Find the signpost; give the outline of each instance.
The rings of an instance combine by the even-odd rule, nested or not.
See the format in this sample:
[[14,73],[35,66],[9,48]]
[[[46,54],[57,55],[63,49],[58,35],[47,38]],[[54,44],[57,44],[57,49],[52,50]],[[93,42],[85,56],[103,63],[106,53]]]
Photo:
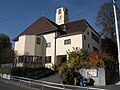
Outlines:
[[88,69],[90,70],[86,70],[86,76],[89,77],[97,77],[98,72],[97,69]]

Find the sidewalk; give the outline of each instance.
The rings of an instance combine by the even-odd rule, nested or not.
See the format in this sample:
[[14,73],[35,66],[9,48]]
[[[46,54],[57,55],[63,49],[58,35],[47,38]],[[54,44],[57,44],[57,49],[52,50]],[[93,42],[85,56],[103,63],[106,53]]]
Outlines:
[[59,73],[56,73],[52,75],[51,76],[40,79],[41,80],[51,82],[55,83],[59,83],[60,84],[61,83],[61,79],[59,75],[57,74]]

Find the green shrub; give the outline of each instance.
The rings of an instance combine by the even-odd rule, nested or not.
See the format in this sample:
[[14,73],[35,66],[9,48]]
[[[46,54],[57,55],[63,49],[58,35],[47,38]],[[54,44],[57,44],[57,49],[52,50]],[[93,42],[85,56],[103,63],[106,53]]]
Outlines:
[[0,69],[0,73],[3,74],[11,74],[12,68],[8,67],[1,67]]

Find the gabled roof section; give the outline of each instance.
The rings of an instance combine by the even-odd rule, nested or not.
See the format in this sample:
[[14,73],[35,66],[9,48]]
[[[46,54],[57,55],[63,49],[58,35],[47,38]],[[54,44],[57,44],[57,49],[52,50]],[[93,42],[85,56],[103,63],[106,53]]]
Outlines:
[[18,40],[19,36],[24,35],[34,35],[45,32],[54,31],[60,29],[60,27],[56,24],[50,20],[43,16],[41,17],[31,25],[20,34],[14,39],[14,41]]
[[85,20],[85,23],[97,34],[100,38],[101,36],[97,33],[99,32],[96,32],[90,24]]
[[62,35],[59,37],[69,35],[73,34],[82,33],[89,27],[100,37],[100,36],[90,25],[85,19],[80,19],[82,20],[76,20],[78,21],[71,22],[64,24],[60,25],[61,29],[66,33]]
[[16,41],[17,41],[19,37],[19,36],[24,35],[38,35],[46,33],[53,32],[57,31],[61,33],[58,37],[60,37],[70,35],[81,33],[82,33],[89,27],[99,36],[100,36],[90,25],[85,19],[79,20],[72,22],[67,23],[60,25],[58,25],[52,21],[43,16],[39,18],[39,19],[26,29],[13,40]]
[[85,21],[87,20],[83,19],[82,20],[78,20],[78,21],[71,22],[64,24],[60,25],[60,26],[66,33],[67,34],[76,33],[80,33],[84,32],[87,28],[88,26]]

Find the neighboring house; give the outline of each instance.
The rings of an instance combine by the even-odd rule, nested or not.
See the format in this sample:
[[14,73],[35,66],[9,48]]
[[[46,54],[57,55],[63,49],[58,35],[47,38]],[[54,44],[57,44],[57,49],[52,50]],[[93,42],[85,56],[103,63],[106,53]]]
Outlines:
[[[17,59],[19,63],[16,65],[21,66],[23,66],[22,62],[32,61],[35,62],[43,61],[45,66],[46,67],[51,68],[53,64],[54,65],[57,64],[55,65],[61,64],[61,63],[66,61],[67,55],[66,51],[69,49],[69,50],[73,50],[73,47],[78,47],[89,52],[95,51],[99,52],[101,49],[101,40],[100,36],[88,23],[85,19],[80,20],[72,22],[68,22],[68,13],[66,8],[63,7],[59,8],[58,7],[56,14],[56,23],[55,23],[43,16],[41,17],[35,22],[26,29],[14,39],[15,43],[15,51],[17,51],[18,57]],[[22,63],[20,63],[21,61]]]

